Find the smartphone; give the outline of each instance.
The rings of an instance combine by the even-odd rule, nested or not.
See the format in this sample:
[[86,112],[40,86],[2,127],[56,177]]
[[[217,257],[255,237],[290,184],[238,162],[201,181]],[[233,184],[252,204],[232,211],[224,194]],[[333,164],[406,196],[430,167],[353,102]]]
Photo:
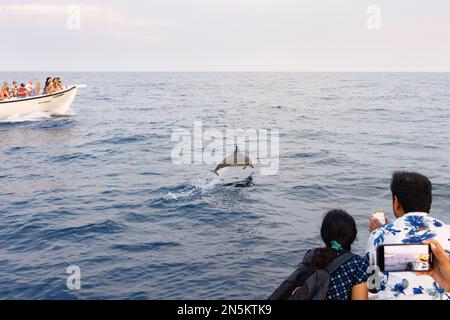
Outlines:
[[387,245],[382,245],[377,248],[377,264],[382,272],[420,272],[431,271],[433,267],[433,254],[430,245],[426,244],[391,244],[393,245],[385,244]]

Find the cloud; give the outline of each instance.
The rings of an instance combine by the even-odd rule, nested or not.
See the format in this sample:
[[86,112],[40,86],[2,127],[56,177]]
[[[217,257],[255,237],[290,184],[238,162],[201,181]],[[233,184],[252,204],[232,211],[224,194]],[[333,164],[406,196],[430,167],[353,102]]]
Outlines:
[[116,24],[122,27],[126,26],[133,27],[158,26],[166,26],[173,25],[175,22],[158,20],[143,20],[129,17],[113,9],[95,5],[82,5],[78,6],[68,5],[29,4],[22,5],[6,5],[0,6],[0,14],[9,16],[14,15],[22,16],[51,17],[67,17],[69,13],[70,8],[79,8],[83,21],[95,22],[105,24]]
[[135,32],[116,32],[112,33],[112,36],[116,38],[120,38],[126,40],[141,41],[147,41],[154,40],[153,38],[144,34]]
[[160,29],[176,24],[171,21],[165,21],[154,19],[140,19],[128,16],[113,8],[96,5],[74,5],[52,4],[24,4],[22,5],[0,5],[0,15],[4,20],[7,18],[16,20],[21,17],[28,20],[43,18],[47,22],[56,21],[61,24],[63,20],[69,21],[69,16],[79,13],[81,29],[86,30],[92,35],[97,35],[116,38],[133,43],[148,43],[154,41]]

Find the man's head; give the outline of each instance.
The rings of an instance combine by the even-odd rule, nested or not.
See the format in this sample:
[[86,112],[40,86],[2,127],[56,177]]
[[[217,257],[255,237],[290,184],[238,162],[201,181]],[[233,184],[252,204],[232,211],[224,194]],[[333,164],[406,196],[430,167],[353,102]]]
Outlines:
[[429,213],[432,201],[432,185],[428,178],[420,174],[414,172],[396,171],[393,174],[390,186],[393,198],[393,207],[394,215],[398,218],[409,212],[424,212]]

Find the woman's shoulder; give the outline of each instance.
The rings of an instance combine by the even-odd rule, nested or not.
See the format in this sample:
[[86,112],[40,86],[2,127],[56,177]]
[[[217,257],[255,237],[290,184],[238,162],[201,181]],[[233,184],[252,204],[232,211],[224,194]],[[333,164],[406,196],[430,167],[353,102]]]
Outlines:
[[352,258],[347,261],[347,263],[353,265],[365,268],[366,270],[369,265],[369,263],[365,257],[358,255],[355,254]]

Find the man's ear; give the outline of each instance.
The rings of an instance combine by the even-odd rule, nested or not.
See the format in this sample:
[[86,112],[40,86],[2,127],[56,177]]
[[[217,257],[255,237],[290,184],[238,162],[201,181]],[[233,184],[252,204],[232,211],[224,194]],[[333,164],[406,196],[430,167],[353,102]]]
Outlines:
[[393,199],[393,206],[394,214],[396,217],[400,217],[404,215],[404,211],[397,196],[394,196]]

